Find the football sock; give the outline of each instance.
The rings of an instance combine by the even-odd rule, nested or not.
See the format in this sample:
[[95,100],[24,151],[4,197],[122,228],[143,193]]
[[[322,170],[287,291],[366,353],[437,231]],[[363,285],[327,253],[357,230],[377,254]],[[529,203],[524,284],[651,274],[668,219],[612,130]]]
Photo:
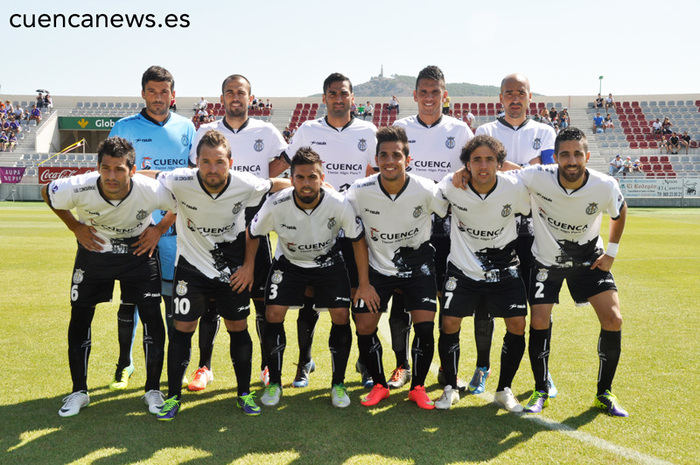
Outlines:
[[535,381],[535,390],[544,392],[548,392],[547,378],[548,368],[547,363],[548,361],[549,347],[548,329],[540,330],[530,328],[529,343],[528,351],[532,370]]
[[265,351],[264,335],[266,324],[265,313],[267,309],[263,300],[252,300],[255,308],[255,324],[260,346],[261,360],[260,369],[263,370],[268,364],[266,350]]
[[182,380],[189,363],[191,354],[191,340],[194,333],[186,333],[173,328],[169,341],[167,358],[168,372],[168,398],[175,396],[179,399],[181,398]]
[[395,354],[397,368],[402,366],[406,369],[410,369],[410,364],[408,358],[408,352],[411,321],[411,314],[405,311],[404,298],[401,294],[394,293],[392,297],[392,303],[389,321],[391,336],[392,348]]
[[507,332],[504,336],[501,354],[501,364],[499,380],[497,391],[501,391],[506,387],[510,387],[513,379],[518,369],[524,353],[525,347],[525,336]]
[[373,380],[375,385],[378,384],[388,388],[385,378],[382,359],[383,353],[381,342],[377,336],[377,331],[370,335],[358,335],[358,346],[360,353],[360,357]]
[[281,373],[284,351],[286,347],[286,335],[284,327],[284,323],[275,323],[267,322],[265,330],[265,353],[268,354],[268,365],[270,377],[270,384],[281,384]]
[[214,301],[210,301],[207,309],[204,314],[200,319],[199,324],[199,348],[200,354],[198,367],[206,367],[211,370],[211,358],[212,358],[214,342],[220,326],[220,318],[216,309],[216,304]]
[[[174,328],[174,323],[173,316],[174,318],[173,307],[173,297],[166,295],[162,295],[162,299],[164,304],[165,310],[165,326],[167,331],[168,337],[170,337]],[[138,322],[138,318],[136,318],[134,322]],[[137,311],[138,314],[138,308]]]
[[73,392],[82,391],[87,391],[87,373],[88,363],[91,347],[91,324],[94,314],[95,306],[72,306],[71,311],[71,317],[68,330],[68,352],[69,364],[73,386]]
[[331,354],[332,366],[332,380],[331,385],[339,384],[344,382],[345,375],[351,346],[351,330],[349,322],[348,324],[332,324],[329,337],[329,346]]
[[247,328],[243,330],[235,332],[229,331],[230,341],[230,354],[237,380],[237,391],[238,395],[243,395],[250,392],[250,385],[252,361],[252,340]]
[[603,394],[606,390],[610,390],[619,360],[621,351],[621,331],[609,331],[601,329],[598,344],[599,368],[597,388],[597,395]]
[[117,312],[118,324],[118,334],[119,352],[118,369],[124,369],[132,363],[132,347],[135,334],[137,314],[135,309],[135,305],[121,303]]
[[313,306],[313,297],[304,296],[304,306],[300,308],[297,320],[297,331],[299,350],[299,365],[303,365],[311,361],[311,352],[315,327],[319,317],[318,313]]
[[411,384],[411,390],[415,387],[424,385],[427,374],[430,368],[434,353],[434,337],[433,333],[434,327],[434,322],[429,321],[414,324],[414,337],[412,346],[413,370]]
[[143,326],[143,343],[146,365],[146,378],[145,391],[158,390],[159,388],[164,358],[165,330],[160,309],[160,301],[155,302],[142,303],[139,309]]
[[494,322],[493,318],[481,319],[475,315],[474,320],[474,334],[477,351],[477,357],[476,366],[490,368],[490,352],[494,327]]
[[459,363],[460,351],[459,331],[451,334],[448,334],[441,331],[440,334],[438,344],[438,348],[441,364],[447,385],[457,388],[457,376]]

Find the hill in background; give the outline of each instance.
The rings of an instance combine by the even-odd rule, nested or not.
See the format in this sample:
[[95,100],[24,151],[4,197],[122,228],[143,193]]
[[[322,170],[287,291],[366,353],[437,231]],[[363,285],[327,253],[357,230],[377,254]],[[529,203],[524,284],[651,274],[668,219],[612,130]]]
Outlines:
[[[412,96],[414,92],[416,76],[394,75],[390,77],[374,76],[367,82],[354,85],[354,93],[356,97],[363,96],[367,96],[390,97],[395,94],[397,97],[406,96]],[[466,83],[447,83],[446,85],[449,95],[453,97],[476,96],[498,96],[501,89],[497,86],[481,85]],[[315,94],[312,96],[321,96],[321,94]]]

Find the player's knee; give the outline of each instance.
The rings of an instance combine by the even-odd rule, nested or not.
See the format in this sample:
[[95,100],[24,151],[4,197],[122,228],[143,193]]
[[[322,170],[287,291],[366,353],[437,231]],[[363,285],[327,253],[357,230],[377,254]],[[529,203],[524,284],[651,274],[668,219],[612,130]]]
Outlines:
[[518,335],[523,335],[525,331],[526,321],[525,317],[515,317],[511,318],[506,318],[505,321],[507,331],[513,334]]
[[454,334],[460,330],[461,323],[461,319],[452,317],[443,317],[441,321],[441,329],[443,333],[448,334]]
[[267,322],[272,323],[280,323],[284,322],[285,317],[286,313],[286,309],[282,309],[273,307],[267,307],[265,314],[265,318]]
[[540,330],[548,329],[550,327],[551,317],[551,310],[543,309],[539,309],[535,305],[531,310],[531,315],[530,324],[533,329]]
[[237,320],[230,320],[224,319],[225,324],[227,331],[232,332],[239,332],[243,331],[247,329],[247,319]]
[[618,309],[613,308],[612,311],[605,315],[601,320],[601,325],[602,329],[609,331],[620,331],[622,324],[622,317]]
[[174,328],[179,331],[181,332],[188,333],[193,333],[195,330],[197,326],[197,321],[179,321],[175,320],[174,323]]

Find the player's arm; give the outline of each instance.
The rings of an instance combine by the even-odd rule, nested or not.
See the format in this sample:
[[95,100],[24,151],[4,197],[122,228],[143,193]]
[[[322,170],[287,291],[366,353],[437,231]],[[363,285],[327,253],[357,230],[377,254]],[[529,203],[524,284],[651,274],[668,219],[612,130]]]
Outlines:
[[272,193],[277,192],[281,190],[291,186],[291,182],[289,179],[279,178],[273,178],[269,180],[272,182],[272,186],[269,192]]
[[591,267],[591,269],[598,268],[603,271],[609,271],[611,268],[618,250],[619,242],[622,236],[625,224],[627,208],[626,202],[625,204],[624,202],[617,218],[611,218],[609,226],[609,234],[608,245],[605,253],[596,260]]
[[73,214],[69,210],[55,209],[51,204],[48,194],[48,184],[42,187],[41,192],[42,198],[57,216],[62,220],[69,230],[73,233],[80,244],[89,251],[98,252],[102,250],[101,244],[106,243],[103,239],[96,235],[96,228],[86,225],[78,221]]
[[531,165],[542,164],[542,161],[540,156],[538,156],[533,158],[529,161],[530,166]]
[[230,279],[230,284],[233,290],[240,294],[245,290],[251,291],[254,280],[254,266],[255,258],[259,245],[259,238],[251,236],[249,228],[246,228],[246,245],[243,265],[236,270],[232,275]]
[[160,170],[138,170],[137,173],[140,174],[147,176],[151,178],[156,179],[161,172]]
[[158,224],[150,226],[143,231],[139,237],[139,240],[132,245],[136,248],[133,254],[139,256],[147,253],[150,258],[155,250],[162,235],[166,233],[175,222],[177,215],[170,211],[168,211],[161,219],[161,220]]
[[368,268],[369,270],[368,259],[368,247],[364,235],[352,243],[358,274],[358,287],[354,296],[354,304],[356,307],[361,299],[371,312],[376,314],[379,310],[380,299],[374,288],[369,281]]
[[285,156],[284,152],[269,162],[269,172],[270,178],[274,178],[278,176],[286,170],[290,166]]

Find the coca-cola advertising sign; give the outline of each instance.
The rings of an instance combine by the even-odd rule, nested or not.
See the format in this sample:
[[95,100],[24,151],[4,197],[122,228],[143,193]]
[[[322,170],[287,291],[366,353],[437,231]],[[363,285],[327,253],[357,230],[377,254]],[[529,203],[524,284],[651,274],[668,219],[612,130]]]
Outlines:
[[52,181],[60,178],[64,178],[93,171],[96,169],[93,167],[38,167],[38,180],[39,184],[47,184]]

